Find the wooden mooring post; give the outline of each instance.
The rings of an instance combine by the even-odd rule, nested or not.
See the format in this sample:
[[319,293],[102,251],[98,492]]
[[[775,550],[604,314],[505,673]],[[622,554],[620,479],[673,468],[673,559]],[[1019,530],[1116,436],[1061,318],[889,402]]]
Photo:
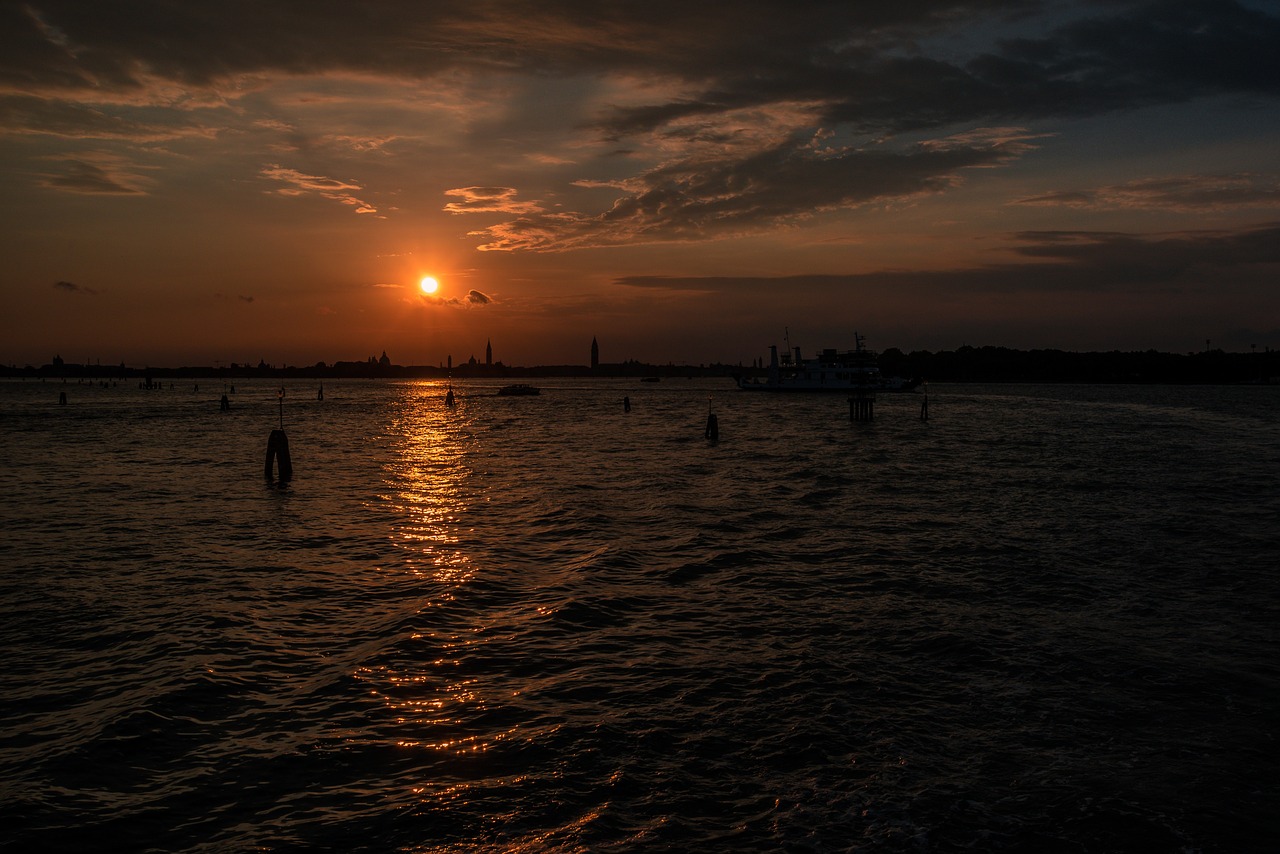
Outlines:
[[267,446],[264,472],[265,478],[269,481],[273,481],[275,465],[278,461],[279,480],[283,483],[292,479],[293,471],[287,436],[283,430],[273,430],[270,434]]
[[267,446],[264,470],[265,477],[269,482],[274,481],[273,470],[278,462],[279,481],[282,485],[290,481],[293,475],[293,470],[287,435],[283,429],[283,401],[285,397],[285,390],[282,385],[278,391],[278,395],[280,411],[280,428],[270,432]]

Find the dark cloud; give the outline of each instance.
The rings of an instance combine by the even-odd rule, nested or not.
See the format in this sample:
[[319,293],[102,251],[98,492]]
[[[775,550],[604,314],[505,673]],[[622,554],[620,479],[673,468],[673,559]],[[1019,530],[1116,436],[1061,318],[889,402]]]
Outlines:
[[[139,143],[152,143],[191,137],[207,138],[215,134],[212,130],[192,122],[189,116],[180,111],[157,111],[122,103],[94,106],[69,100],[59,100],[51,94],[45,97],[6,93],[0,88],[0,134],[23,135],[45,135],[74,139],[121,140]],[[145,112],[153,118],[161,115],[166,121],[147,120],[141,116]]]
[[[531,5],[515,0],[317,4],[303,0],[182,4],[153,0],[113,3],[109,14],[81,0],[39,0],[30,4],[5,3],[2,10],[6,49],[0,57],[0,91],[56,97],[57,93],[155,92],[179,105],[196,90],[231,89],[247,76],[275,72],[306,74],[342,71],[424,78],[457,68],[559,75],[622,72],[684,79],[689,90],[669,101],[619,110],[602,122],[608,133],[623,134],[660,128],[676,119],[783,101],[820,103],[823,122],[884,131],[1091,113],[1220,93],[1280,94],[1280,18],[1229,0],[1081,4],[1077,19],[1044,33],[985,45],[996,26],[1047,8],[1061,15],[1067,5],[1003,0],[928,0],[796,2],[783,9],[768,0],[735,3],[731,14],[715,4],[674,2],[600,4],[576,0]],[[920,45],[941,32],[973,32],[969,56],[929,57]],[[187,89],[181,96],[163,92],[165,80]]]
[[63,162],[63,170],[59,173],[40,176],[40,185],[53,189],[75,193],[93,195],[141,195],[144,191],[139,187],[140,179],[119,169],[114,163],[98,164],[78,160],[68,159]]
[[451,298],[439,301],[443,304],[455,307],[466,308],[473,306],[482,306],[490,304],[493,301],[491,297],[480,291],[472,289],[464,297],[458,298]]
[[674,0],[605,4],[583,0],[557,0],[531,5],[521,0],[386,0],[376,3],[315,3],[308,0],[229,0],[216,4],[177,4],[163,0],[125,0],[113,3],[109,12],[80,0],[36,0],[30,4],[7,2],[0,8],[7,49],[0,60],[0,82],[18,89],[142,89],[152,76],[201,87],[246,74],[274,71],[303,74],[337,69],[424,77],[454,67],[560,74],[614,70],[672,73],[691,79],[719,76],[716,70],[748,64],[780,69],[793,66],[821,46],[859,43],[879,36],[897,43],[911,34],[997,10],[1002,14],[1037,5],[1031,0],[901,0],[897,2],[796,1],[782,9],[772,0],[742,0],[727,15],[722,7]]
[[[1104,232],[1028,232],[1017,235],[1023,244],[1015,251],[1024,256],[1048,261],[1049,265],[1035,264],[1021,271],[1038,274],[1043,270],[1082,290],[1094,289],[1103,283],[1142,290],[1150,286],[1176,286],[1189,279],[1200,280],[1208,273],[1242,275],[1251,268],[1255,270],[1280,264],[1280,222],[1239,231],[1198,231],[1151,235]],[[1014,264],[1006,273],[1018,273],[1020,267]],[[1088,280],[1100,283],[1089,287]]]
[[617,278],[615,284],[639,288],[728,293],[756,292],[783,293],[871,287],[892,293],[893,289],[914,288],[930,293],[1093,292],[1103,291],[1145,293],[1265,285],[1270,287],[1280,269],[1280,223],[1270,223],[1237,231],[1198,231],[1151,235],[1107,232],[1027,232],[1016,235],[1016,254],[1034,260],[947,271],[903,271],[840,275],[808,275],[777,277],[668,277],[634,276]]
[[66,292],[75,293],[79,293],[91,295],[95,295],[97,291],[91,288],[85,287],[69,281],[60,280],[54,283],[53,287]]
[[1013,204],[1053,207],[1160,210],[1184,212],[1225,210],[1249,207],[1280,207],[1280,175],[1239,173],[1226,175],[1204,175],[1174,176],[1139,179],[1121,184],[1083,190],[1057,191],[1017,200]]
[[[1179,3],[1115,3],[1084,8],[1095,11],[1119,9],[1115,15],[1092,17],[1061,26],[1042,37],[1010,39],[972,56],[944,59],[902,51],[899,41],[905,22],[886,32],[859,32],[837,17],[823,21],[829,28],[806,33],[807,42],[791,45],[802,59],[789,63],[770,62],[767,50],[754,55],[755,62],[707,67],[705,78],[709,84],[696,94],[665,103],[618,110],[601,123],[607,134],[618,135],[655,130],[677,119],[785,100],[804,100],[821,104],[821,120],[829,125],[847,125],[869,133],[899,132],[985,122],[1026,121],[1051,116],[1090,115],[1223,93],[1280,96],[1280,18],[1225,0],[1197,0]],[[939,16],[947,14],[956,28],[974,27],[977,33],[994,21],[989,9],[957,6],[935,9]],[[910,29],[926,35],[937,17]]]
[[815,146],[809,141],[791,142],[734,159],[708,160],[691,158],[661,166],[627,183],[634,191],[617,200],[609,211],[593,216],[556,212],[535,212],[473,233],[489,240],[481,249],[551,251],[626,244],[703,240],[755,231],[802,220],[820,211],[943,191],[960,181],[963,170],[1003,163],[1020,153],[1029,144],[1021,133],[1002,130],[921,144],[902,150],[829,149]]

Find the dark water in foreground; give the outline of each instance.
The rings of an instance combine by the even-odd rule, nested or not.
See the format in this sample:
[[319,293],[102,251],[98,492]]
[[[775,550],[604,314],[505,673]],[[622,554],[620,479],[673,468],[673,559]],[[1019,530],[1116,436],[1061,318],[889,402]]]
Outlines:
[[[274,386],[241,383],[230,413],[218,413],[220,389],[151,391],[30,383],[0,385],[0,850],[552,852],[639,851],[1271,851],[1278,835],[1280,388],[949,386],[931,389],[929,423],[919,421],[919,396],[881,397],[873,424],[850,424],[844,397],[751,395],[708,382],[549,381],[540,398],[493,397],[496,385],[461,385],[457,409],[445,409],[440,385],[372,382],[290,387],[284,413],[296,474],[290,489],[268,489],[261,474],[267,436],[279,419]],[[722,439],[710,445],[702,434],[712,392]]]

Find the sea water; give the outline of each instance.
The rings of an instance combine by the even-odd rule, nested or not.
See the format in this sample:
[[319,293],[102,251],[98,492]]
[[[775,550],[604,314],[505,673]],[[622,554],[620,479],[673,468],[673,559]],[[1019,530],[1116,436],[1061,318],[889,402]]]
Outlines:
[[[1277,736],[1280,515],[1280,387],[932,386],[922,421],[922,394],[879,396],[871,423],[853,423],[845,396],[739,393],[725,380],[547,380],[539,397],[497,397],[498,381],[456,383],[452,409],[441,382],[326,381],[322,401],[314,381],[241,380],[221,413],[222,384],[200,379],[146,391],[130,383],[0,382],[0,846],[6,851],[737,851],[1267,851],[1276,842],[1280,807]],[[287,432],[295,477],[285,486],[263,476],[268,434]],[[719,441],[706,440],[707,415],[718,416]]]

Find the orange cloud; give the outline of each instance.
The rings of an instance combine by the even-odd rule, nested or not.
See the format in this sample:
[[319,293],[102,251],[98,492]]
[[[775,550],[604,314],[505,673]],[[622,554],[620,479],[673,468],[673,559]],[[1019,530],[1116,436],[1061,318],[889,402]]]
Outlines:
[[443,208],[447,212],[457,214],[495,212],[507,214],[519,214],[539,212],[541,208],[537,203],[516,201],[517,190],[509,187],[482,187],[475,186],[446,190],[444,195],[456,198],[460,201],[450,202]]
[[377,214],[377,208],[353,195],[347,191],[364,189],[361,185],[327,177],[310,175],[277,165],[272,165],[261,169],[260,173],[263,177],[282,182],[288,185],[276,191],[281,195],[296,196],[312,193],[354,208],[357,214]]

